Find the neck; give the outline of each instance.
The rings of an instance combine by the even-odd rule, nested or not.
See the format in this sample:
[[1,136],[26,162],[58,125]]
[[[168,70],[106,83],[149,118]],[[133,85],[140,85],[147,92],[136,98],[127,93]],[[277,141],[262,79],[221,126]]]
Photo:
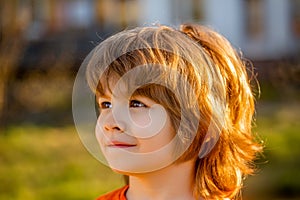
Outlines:
[[128,200],[148,200],[152,199],[161,200],[169,199],[176,200],[183,200],[181,199],[189,200],[193,200],[193,187],[194,165],[194,161],[189,161],[184,163],[174,164],[169,166],[158,171],[140,174],[134,174],[129,176],[129,182],[130,186],[126,194]]

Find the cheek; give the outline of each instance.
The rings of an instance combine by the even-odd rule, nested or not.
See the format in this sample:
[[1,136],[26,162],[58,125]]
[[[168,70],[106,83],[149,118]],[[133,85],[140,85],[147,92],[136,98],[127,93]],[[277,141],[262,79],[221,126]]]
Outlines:
[[150,125],[151,123],[151,117],[149,113],[149,110],[147,109],[131,109],[130,111],[130,115],[132,122],[130,122],[134,124],[138,127],[146,127]]
[[95,128],[95,132],[96,138],[101,147],[103,146],[105,137],[102,127],[103,127],[103,116],[100,115],[97,120],[97,122]]
[[153,105],[150,109],[131,109],[128,124],[131,124],[131,128],[130,133],[132,133],[134,137],[140,138],[143,139],[151,138],[159,134],[164,128],[164,127],[168,126],[167,120],[169,118],[167,113],[163,107],[159,105],[155,104],[157,105]]
[[171,142],[174,138],[176,134],[174,129],[172,125],[171,124],[170,120],[168,117],[164,126],[159,133],[158,132],[155,136],[148,138],[143,138],[139,139],[140,146],[141,148],[141,152],[146,153],[150,152],[157,151],[163,148]]

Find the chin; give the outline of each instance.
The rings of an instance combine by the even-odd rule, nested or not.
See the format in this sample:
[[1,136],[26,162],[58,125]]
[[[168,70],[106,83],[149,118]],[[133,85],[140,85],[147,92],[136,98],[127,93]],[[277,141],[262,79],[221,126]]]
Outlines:
[[144,163],[137,163],[131,160],[126,160],[120,161],[113,160],[115,161],[109,161],[108,163],[110,167],[114,172],[125,175],[129,175],[145,173],[152,171],[155,171]]

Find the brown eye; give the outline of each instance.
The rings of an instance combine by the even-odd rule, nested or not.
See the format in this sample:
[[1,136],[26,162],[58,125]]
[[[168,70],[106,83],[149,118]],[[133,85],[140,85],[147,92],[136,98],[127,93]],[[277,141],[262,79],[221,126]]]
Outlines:
[[100,109],[107,109],[112,108],[112,104],[109,102],[101,102],[100,105]]
[[147,107],[145,104],[137,100],[132,100],[131,99],[130,104],[129,106],[135,108],[143,107]]

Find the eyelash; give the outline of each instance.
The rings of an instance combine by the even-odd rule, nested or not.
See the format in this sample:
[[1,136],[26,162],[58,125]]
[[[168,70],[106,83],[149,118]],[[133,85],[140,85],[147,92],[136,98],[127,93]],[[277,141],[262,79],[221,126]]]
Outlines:
[[102,109],[107,109],[112,107],[111,103],[109,102],[101,102],[99,106],[101,110]]
[[[129,103],[129,107],[133,108],[137,108],[146,107],[148,106],[143,103],[137,100],[131,100]],[[112,108],[111,102],[105,101],[106,102],[101,102],[99,107],[101,108],[99,109],[107,109]]]
[[[147,107],[145,104],[137,100],[131,100],[129,104],[131,104],[129,106],[134,108],[141,107]],[[137,105],[138,104],[140,105]]]

